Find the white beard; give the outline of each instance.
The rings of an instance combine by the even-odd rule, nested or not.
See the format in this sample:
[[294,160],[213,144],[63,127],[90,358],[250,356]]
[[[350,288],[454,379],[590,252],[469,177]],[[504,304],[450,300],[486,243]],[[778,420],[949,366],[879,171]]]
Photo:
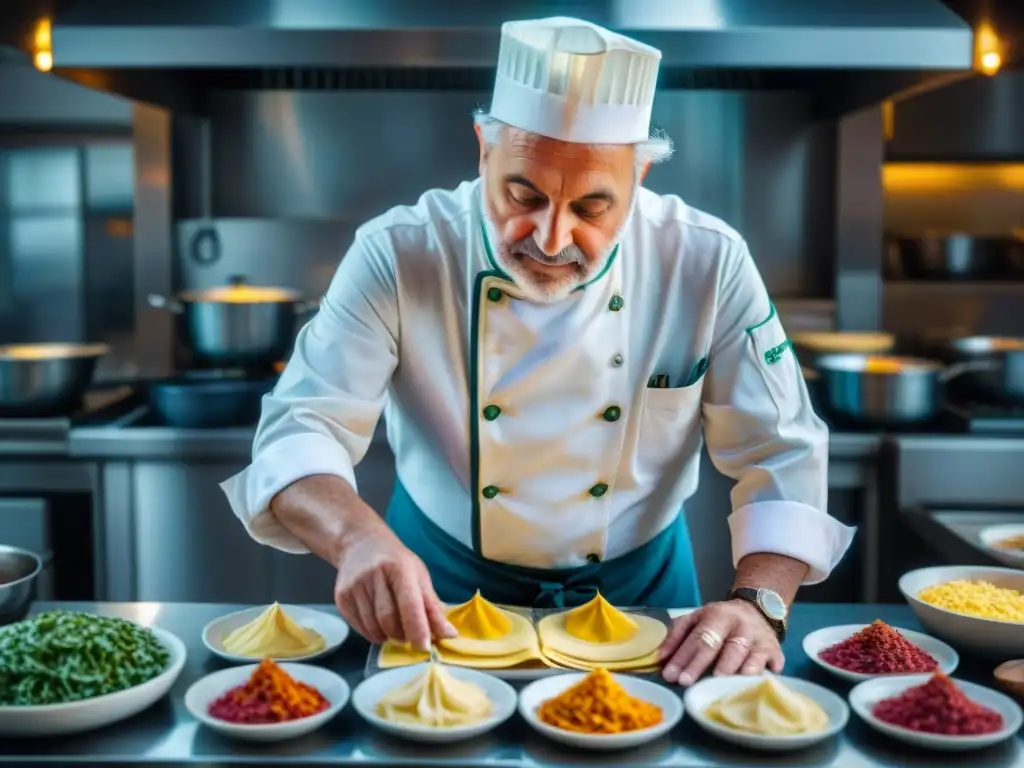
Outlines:
[[499,237],[490,215],[489,207],[485,201],[483,206],[485,231],[495,259],[499,266],[508,273],[528,301],[541,304],[552,304],[564,300],[576,289],[606,268],[624,231],[631,221],[637,198],[637,191],[634,187],[630,202],[629,212],[599,260],[588,262],[583,273],[578,270],[557,279],[542,279],[525,265],[522,258],[516,258]]

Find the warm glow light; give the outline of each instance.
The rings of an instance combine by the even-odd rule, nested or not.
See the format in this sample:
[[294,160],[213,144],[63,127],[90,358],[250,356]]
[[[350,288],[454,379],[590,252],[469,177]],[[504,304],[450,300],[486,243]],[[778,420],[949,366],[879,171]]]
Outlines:
[[984,74],[990,76],[996,74],[1000,69],[1003,59],[1002,51],[1003,45],[991,24],[983,21],[975,32],[975,68]]
[[53,66],[53,61],[51,41],[51,21],[47,18],[43,18],[36,23],[34,30],[34,49],[33,62],[35,67],[40,71],[47,72],[51,70]]
[[987,75],[993,75],[998,71],[1001,65],[1002,61],[1000,54],[994,51],[990,51],[981,55],[981,71]]
[[42,72],[47,72],[51,70],[53,66],[53,62],[52,53],[49,51],[37,51],[34,56],[33,61],[35,67]]
[[51,21],[47,18],[43,18],[36,23],[34,35],[35,47],[38,49],[50,49],[52,44],[51,39]]
[[969,165],[932,163],[885,163],[882,173],[883,187],[887,193],[951,193],[973,189],[999,189],[1024,193],[1024,164],[1010,163]]

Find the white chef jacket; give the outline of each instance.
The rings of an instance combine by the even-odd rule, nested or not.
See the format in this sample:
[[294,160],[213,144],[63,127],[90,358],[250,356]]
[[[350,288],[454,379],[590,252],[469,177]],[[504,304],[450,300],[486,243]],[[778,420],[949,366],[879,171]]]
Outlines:
[[[478,179],[453,190],[429,190],[414,206],[394,208],[359,228],[315,316],[298,334],[294,352],[274,390],[264,398],[250,466],[223,484],[233,510],[255,539],[290,553],[307,551],[268,510],[272,497],[297,479],[316,474],[336,475],[356,486],[353,468],[363,458],[383,410],[398,478],[421,511],[451,536],[490,560],[538,568],[567,568],[624,554],[651,540],[672,522],[698,485],[699,457],[704,440],[717,469],[736,479],[729,521],[734,563],[749,553],[779,553],[809,564],[808,584],[823,580],[845,553],[855,532],[826,513],[828,431],[813,412],[798,364],[744,240],[721,221],[687,206],[680,198],[640,189],[635,210],[607,269],[569,297],[553,304],[529,303],[494,260],[482,226],[481,185]],[[668,375],[668,388],[647,386],[658,374]]]

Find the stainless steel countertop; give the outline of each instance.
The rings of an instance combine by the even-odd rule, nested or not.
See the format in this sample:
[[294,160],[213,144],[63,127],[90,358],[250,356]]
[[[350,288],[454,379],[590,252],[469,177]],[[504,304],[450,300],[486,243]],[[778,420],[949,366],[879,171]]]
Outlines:
[[[163,628],[178,635],[188,648],[188,660],[180,678],[168,697],[133,719],[84,736],[41,740],[4,740],[0,745],[0,763],[107,765],[197,765],[204,764],[269,765],[452,766],[516,767],[597,766],[840,766],[844,768],[876,768],[894,766],[971,766],[975,768],[1008,768],[1024,764],[1024,740],[1020,736],[999,746],[966,755],[920,752],[888,740],[867,728],[853,714],[845,732],[821,747],[779,756],[743,751],[707,736],[686,718],[672,733],[652,745],[618,754],[581,753],[556,745],[535,734],[518,716],[488,736],[456,746],[407,744],[379,733],[364,723],[350,706],[322,730],[288,744],[252,745],[234,742],[206,730],[190,717],[182,703],[185,690],[198,678],[225,665],[207,652],[200,639],[203,626],[210,620],[245,606],[200,604],[39,604],[32,611],[62,607],[115,615]],[[821,670],[804,657],[800,645],[806,633],[828,625],[870,622],[876,618],[910,629],[920,629],[907,606],[808,604],[795,609],[785,650],[788,661],[785,673],[819,682],[845,695],[849,686]],[[353,636],[340,650],[323,661],[355,686],[361,680],[368,644]],[[963,659],[958,676],[986,683],[990,680],[992,664]]]
[[[116,427],[94,426],[71,429],[69,455],[75,458],[96,459],[111,458],[158,459],[195,457],[230,460],[246,460],[250,459],[255,427],[216,429],[182,429],[167,427]],[[849,433],[837,432],[830,435],[829,456],[838,459],[866,459],[877,455],[886,436],[879,433]],[[386,433],[382,422],[373,439],[386,441]]]

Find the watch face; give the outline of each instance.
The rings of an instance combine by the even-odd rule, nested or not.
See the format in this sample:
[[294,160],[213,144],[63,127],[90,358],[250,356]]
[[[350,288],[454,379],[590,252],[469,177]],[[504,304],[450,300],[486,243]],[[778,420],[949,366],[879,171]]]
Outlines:
[[780,596],[772,590],[761,589],[758,595],[758,602],[762,610],[773,619],[781,621],[786,619],[787,613],[787,606]]

